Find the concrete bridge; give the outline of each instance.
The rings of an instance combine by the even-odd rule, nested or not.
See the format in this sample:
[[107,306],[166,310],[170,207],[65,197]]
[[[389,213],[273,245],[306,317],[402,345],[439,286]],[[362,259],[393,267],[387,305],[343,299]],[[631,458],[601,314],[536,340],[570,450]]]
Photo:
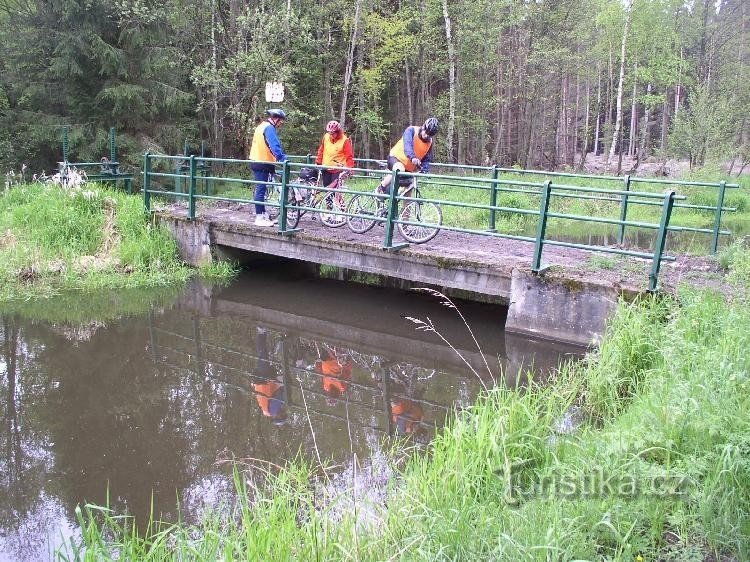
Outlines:
[[[633,258],[611,269],[597,268],[588,251],[557,247],[545,248],[544,264],[552,267],[542,275],[532,273],[529,266],[534,244],[499,238],[478,237],[454,232],[442,232],[429,243],[393,251],[382,248],[382,232],[377,227],[366,235],[357,235],[345,228],[329,229],[305,216],[300,225],[303,230],[292,235],[281,234],[276,229],[253,226],[250,205],[204,208],[194,220],[189,220],[185,207],[174,206],[157,212],[157,219],[174,234],[184,259],[193,265],[229,258],[244,262],[270,258],[298,260],[376,276],[381,284],[397,282],[402,287],[433,286],[449,295],[477,301],[508,305],[506,328],[508,332],[584,345],[595,344],[603,332],[606,321],[621,297],[629,299],[645,291],[649,260]],[[677,283],[685,271],[696,267],[696,260],[702,263],[706,259],[682,257],[666,267],[662,274],[662,283],[667,287]]]

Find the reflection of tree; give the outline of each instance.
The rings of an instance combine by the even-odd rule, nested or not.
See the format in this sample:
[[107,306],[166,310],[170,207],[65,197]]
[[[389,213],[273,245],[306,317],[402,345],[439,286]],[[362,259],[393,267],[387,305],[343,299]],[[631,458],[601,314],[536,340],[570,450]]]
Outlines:
[[[43,446],[44,439],[33,427],[34,417],[44,399],[30,400],[30,387],[27,383],[27,377],[33,384],[39,382],[28,367],[29,359],[34,353],[29,344],[23,341],[21,328],[17,319],[11,316],[0,316],[0,372],[3,376],[0,380],[0,414],[3,420],[3,436],[0,440],[0,528],[2,535],[16,537],[4,545],[6,552],[12,552],[12,557],[22,560],[35,560],[35,549],[40,547],[44,540],[44,533],[39,530],[45,528],[45,507],[39,493],[47,479],[47,456]],[[32,516],[35,520],[33,525],[26,524]]]

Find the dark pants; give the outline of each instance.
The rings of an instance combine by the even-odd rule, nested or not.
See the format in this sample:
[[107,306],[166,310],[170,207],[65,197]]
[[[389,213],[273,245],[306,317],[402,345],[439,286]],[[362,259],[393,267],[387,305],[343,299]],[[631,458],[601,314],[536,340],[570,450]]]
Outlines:
[[340,170],[324,170],[322,177],[323,186],[331,188],[337,188],[338,184],[333,186],[330,184],[338,179],[339,175],[343,172]]
[[[265,201],[267,184],[273,180],[273,175],[275,171],[275,167],[272,165],[252,165],[251,168],[254,174],[254,179],[259,182],[264,182],[255,185],[254,200],[257,201]],[[256,215],[265,213],[265,205],[256,203],[255,208]]]

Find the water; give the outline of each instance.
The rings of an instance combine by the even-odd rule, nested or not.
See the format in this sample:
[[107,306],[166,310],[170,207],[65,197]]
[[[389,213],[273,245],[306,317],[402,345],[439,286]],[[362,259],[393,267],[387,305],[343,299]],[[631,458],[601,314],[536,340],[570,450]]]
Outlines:
[[[582,350],[503,334],[505,309],[496,306],[459,303],[481,346],[480,353],[455,311],[426,295],[313,278],[290,266],[246,274],[228,288],[217,289],[195,284],[167,305],[162,298],[148,306],[130,306],[119,296],[119,307],[143,312],[118,316],[117,307],[100,305],[99,321],[52,323],[9,314],[0,318],[0,475],[0,560],[44,560],[61,541],[79,536],[74,507],[84,502],[109,505],[145,520],[151,510],[169,520],[177,519],[177,496],[183,520],[196,521],[204,507],[232,499],[231,467],[225,460],[234,458],[282,464],[299,453],[342,469],[355,452],[359,460],[381,456],[381,443],[390,435],[408,436],[417,443],[427,443],[452,409],[468,407],[482,388],[501,375],[513,385],[520,369],[531,365],[545,373],[563,355],[578,355]],[[419,330],[406,316],[428,321],[459,351],[461,357],[433,332]]]

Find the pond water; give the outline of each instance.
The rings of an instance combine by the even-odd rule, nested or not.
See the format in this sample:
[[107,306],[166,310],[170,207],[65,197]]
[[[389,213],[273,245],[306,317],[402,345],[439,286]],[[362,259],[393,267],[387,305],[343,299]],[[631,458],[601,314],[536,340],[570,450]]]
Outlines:
[[[479,349],[456,311],[441,304],[441,299],[421,293],[350,284],[314,276],[292,264],[274,265],[246,273],[228,287],[218,288],[195,283],[167,303],[162,297],[133,314],[122,294],[84,322],[52,322],[35,320],[18,313],[0,315],[0,561],[48,559],[61,541],[80,536],[73,509],[83,502],[106,504],[145,520],[151,510],[169,521],[180,517],[194,522],[205,508],[232,496],[231,464],[220,461],[235,458],[281,464],[299,454],[341,468],[354,453],[360,460],[379,453],[385,438],[397,434],[425,444],[454,408],[467,408],[484,386],[517,383],[519,371],[533,365],[542,377],[564,356],[579,356],[583,349],[504,334],[505,308],[463,301],[457,303],[476,337]],[[421,330],[409,317],[431,323],[437,332]]]

